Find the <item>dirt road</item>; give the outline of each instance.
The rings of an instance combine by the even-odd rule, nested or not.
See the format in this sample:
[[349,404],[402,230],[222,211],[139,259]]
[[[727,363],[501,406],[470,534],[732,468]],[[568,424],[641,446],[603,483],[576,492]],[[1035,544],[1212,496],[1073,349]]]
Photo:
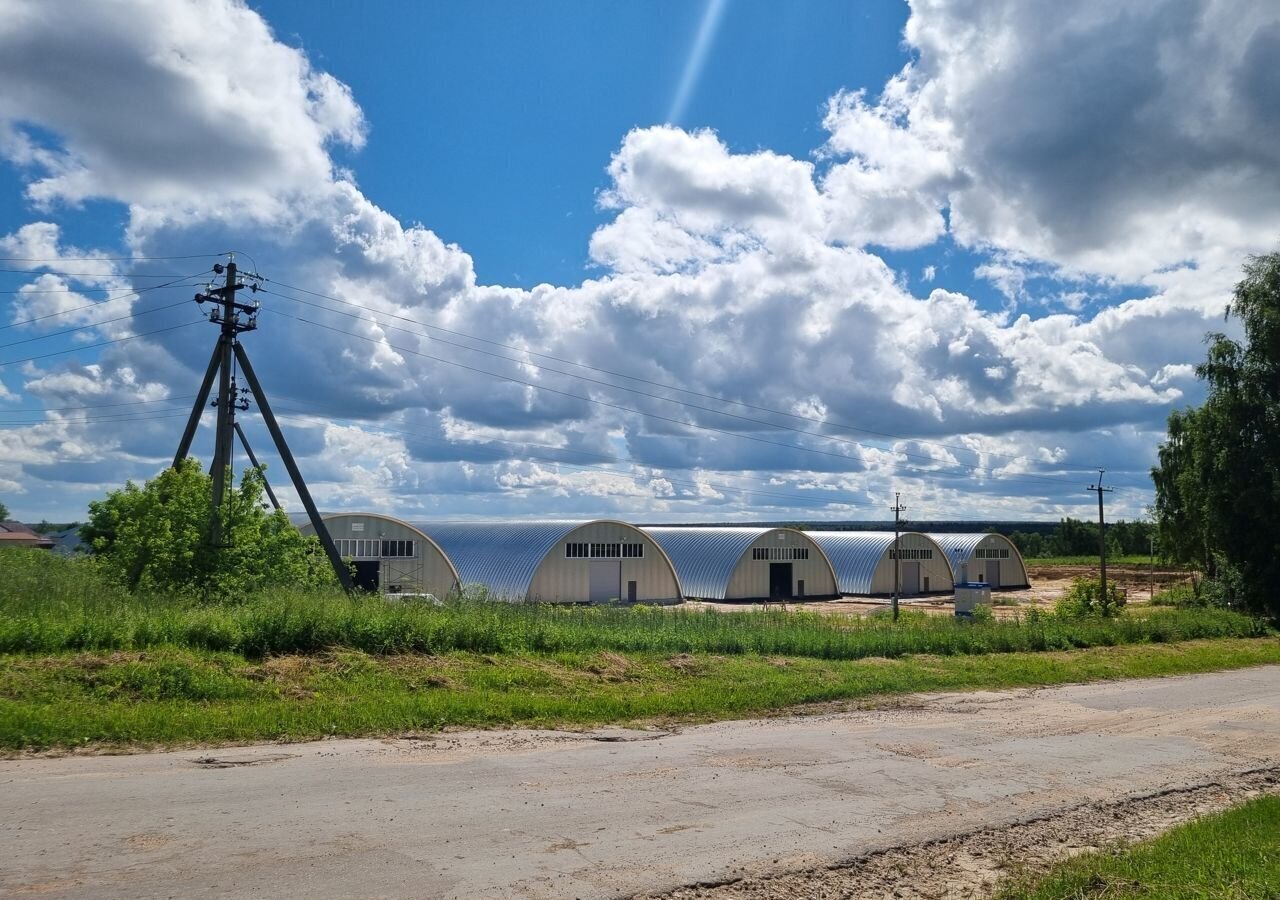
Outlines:
[[[848,862],[884,850],[1062,814],[1125,821],[1153,798],[1097,810],[1099,804],[1204,784],[1184,796],[1228,802],[1233,792],[1267,789],[1271,776],[1239,774],[1280,765],[1280,666],[1227,673],[1026,691],[916,696],[886,708],[691,727],[674,734],[614,731],[579,734],[528,731],[459,733],[423,740],[343,741],[128,756],[0,761],[0,895],[18,897],[570,897],[616,897],[672,891],[688,885],[737,882],[723,888],[684,889],[680,896],[860,896],[849,884],[829,892],[814,886],[850,874]],[[982,846],[1048,843],[1011,828]],[[1164,811],[1141,818],[1133,833],[1146,833]]]

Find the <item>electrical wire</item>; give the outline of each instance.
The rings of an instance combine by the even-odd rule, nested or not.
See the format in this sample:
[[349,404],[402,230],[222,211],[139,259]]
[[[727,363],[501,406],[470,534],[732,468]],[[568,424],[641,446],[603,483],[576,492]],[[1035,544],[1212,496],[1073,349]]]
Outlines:
[[105,346],[127,342],[204,323],[208,321],[202,318],[195,321],[189,322],[115,339],[75,347],[53,352],[25,358],[0,361],[0,368],[21,363],[29,362]]
[[107,421],[116,424],[151,421],[186,417],[190,411],[178,411],[166,412],[158,411],[152,414],[138,414],[98,417],[69,417],[64,419],[44,420],[28,422],[0,421],[0,429],[18,427],[35,427],[45,425],[78,424]]
[[[838,458],[846,462],[857,458],[841,453],[772,440],[747,433],[731,431],[659,414],[640,410],[596,398],[574,393],[512,376],[505,375],[396,345],[308,319],[269,309],[263,310],[284,318],[290,318],[320,328],[368,342],[385,346],[395,351],[421,357],[454,367],[566,397],[687,427],[783,448]],[[1059,485],[1060,481],[1048,477],[1019,473],[1009,473],[999,477],[1006,479],[1033,480]],[[964,468],[980,474],[983,468],[961,463],[947,464]],[[935,475],[948,473],[926,469],[925,474]],[[904,455],[914,455],[899,451],[882,451]]]
[[31,275],[42,275],[47,274],[60,277],[81,278],[170,278],[182,277],[177,273],[138,273],[134,272],[126,273],[80,272],[57,271],[49,269],[41,271],[35,268],[24,269],[0,268],[0,273]]
[[[800,428],[725,411],[597,379],[534,363],[466,345],[407,329],[402,326],[390,325],[340,310],[336,310],[304,300],[287,296],[269,290],[265,292],[290,301],[365,321],[384,327],[427,338],[433,341],[499,359],[576,379],[583,382],[624,391],[657,400],[774,429],[784,430],[856,447],[861,450],[869,449],[864,442],[816,431]],[[904,450],[886,450],[882,452],[889,452],[930,463],[937,462],[936,457]],[[954,463],[978,471],[993,468],[958,462]],[[687,391],[693,395],[707,396],[695,391]],[[1049,477],[1031,475],[1027,477]]]
[[0,257],[0,262],[35,262],[39,263],[52,262],[103,261],[153,261],[193,259],[224,256],[233,251],[222,251],[224,252],[183,255],[159,256],[99,256],[77,257]]
[[0,415],[9,414],[18,414],[26,412],[37,412],[70,411],[100,409],[150,404],[164,402],[193,399],[195,395],[187,395],[169,396],[154,399],[102,404],[95,404],[80,406],[54,407],[20,407],[5,409],[0,409]]
[[[656,480],[702,488],[711,488],[719,491],[772,497],[801,503],[825,506],[837,505],[853,507],[859,506],[844,499],[828,499],[747,488],[712,482],[677,478],[664,474],[651,476]],[[634,472],[628,473],[600,466],[571,462],[525,453],[518,459],[496,455],[493,462],[534,460],[585,471],[597,471],[613,477],[624,478],[633,482],[645,473]],[[325,416],[328,420],[345,421],[380,432],[412,437],[442,445],[457,447],[459,443],[418,433],[375,425],[371,426],[348,419]],[[550,448],[562,452],[578,453],[605,459],[614,459],[621,463],[639,467],[636,462],[587,451],[566,450],[562,448]],[[485,439],[490,443],[499,443],[523,446],[547,446],[522,442],[493,439]],[[283,414],[276,417],[306,424],[311,424],[310,420],[304,420],[298,415]],[[703,499],[698,497],[665,497],[657,499],[685,501]],[[470,445],[475,449],[487,450],[491,449],[477,443]],[[315,414],[299,410],[294,411],[314,419]]]
[[[379,312],[379,314],[437,331],[536,357],[550,360],[616,377],[762,412],[854,432],[895,440],[906,440],[950,450],[977,454],[984,453],[991,457],[1014,461],[1037,462],[1026,455],[1016,456],[988,451],[981,451],[968,447],[873,430],[852,425],[775,409],[686,388],[676,385],[626,374],[536,351],[499,342],[391,313]],[[268,279],[270,284],[353,307],[372,314],[376,312],[365,305]],[[263,287],[263,292],[301,303],[307,302]],[[343,311],[312,304],[318,308],[344,315],[352,315]],[[485,352],[478,349],[454,344],[474,352]],[[445,343],[451,343],[429,335],[421,335]],[[626,390],[622,385],[610,385]],[[1092,471],[1078,468],[1077,472]],[[778,427],[787,427],[771,423],[766,423]]]
[[186,300],[150,309],[132,312],[122,316],[31,337],[3,344],[0,344],[0,349],[6,348],[32,342],[44,340],[101,326],[175,308],[179,306],[185,306],[189,301]]
[[143,293],[168,287],[183,286],[192,279],[208,273],[211,269],[187,275],[166,283],[151,285],[126,292],[118,296],[39,316],[31,317],[0,326],[0,331],[15,327],[66,315],[79,311],[105,305],[135,295],[139,296]]

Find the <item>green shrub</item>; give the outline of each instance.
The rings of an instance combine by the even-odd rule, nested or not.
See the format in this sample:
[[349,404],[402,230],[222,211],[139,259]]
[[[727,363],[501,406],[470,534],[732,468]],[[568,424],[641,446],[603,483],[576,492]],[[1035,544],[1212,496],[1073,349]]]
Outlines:
[[1071,588],[1055,605],[1055,613],[1060,616],[1071,618],[1094,616],[1108,618],[1116,616],[1124,606],[1126,601],[1124,593],[1114,581],[1108,582],[1105,597],[1102,590],[1100,579],[1091,577],[1078,577],[1073,580]]
[[1208,605],[1204,597],[1199,594],[1192,584],[1178,584],[1170,587],[1155,594],[1150,603],[1155,606],[1186,607],[1202,607]]

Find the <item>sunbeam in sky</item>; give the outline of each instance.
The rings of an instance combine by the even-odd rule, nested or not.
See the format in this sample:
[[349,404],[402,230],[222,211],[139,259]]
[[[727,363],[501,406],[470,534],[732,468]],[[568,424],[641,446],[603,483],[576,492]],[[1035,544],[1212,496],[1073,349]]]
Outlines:
[[[1204,403],[1204,333],[1240,327],[1222,317],[1247,257],[1272,251],[1280,231],[1280,143],[1274,142],[1280,4],[1241,0],[1162,0],[1145,4],[1042,0],[717,0],[477,4],[307,4],[288,0],[57,0],[0,0],[0,471],[0,503],[16,521],[82,522],[89,502],[170,466],[214,337],[193,296],[234,247],[261,277],[262,327],[243,337],[320,509],[377,511],[411,520],[592,518],[671,523],[885,520],[898,492],[913,521],[1051,522],[1096,516],[1096,498],[1082,489],[1105,467],[1112,519],[1144,517],[1170,411]],[[242,422],[288,507],[283,465],[256,407]],[[217,416],[206,408],[190,446],[208,464]]]
[[703,16],[666,119],[667,124],[678,124],[683,117],[694,90],[699,81],[725,9],[727,5],[727,0],[707,0]]

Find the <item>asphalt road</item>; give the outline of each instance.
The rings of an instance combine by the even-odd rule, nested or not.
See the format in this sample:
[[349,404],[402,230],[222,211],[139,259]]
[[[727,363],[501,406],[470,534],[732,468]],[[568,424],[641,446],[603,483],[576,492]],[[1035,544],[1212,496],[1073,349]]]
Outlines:
[[0,896],[89,898],[612,897],[668,890],[686,884],[821,866],[871,851],[1028,818],[1074,805],[1188,784],[1278,762],[1280,747],[1280,666],[1226,673],[1040,690],[913,696],[885,709],[694,726],[673,734],[607,731],[588,734],[531,731],[458,733],[426,740],[340,741],[125,756],[0,761]]

